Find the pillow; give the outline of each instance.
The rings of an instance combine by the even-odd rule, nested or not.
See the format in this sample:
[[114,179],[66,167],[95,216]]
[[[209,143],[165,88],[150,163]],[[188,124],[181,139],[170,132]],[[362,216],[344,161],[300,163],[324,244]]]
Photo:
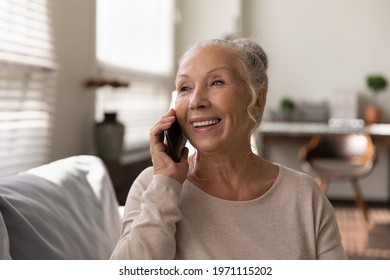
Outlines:
[[[102,161],[94,156],[75,156],[47,164],[13,176],[0,178],[0,213],[2,217],[0,221],[0,248],[9,246],[9,256],[14,259],[108,259],[115,246],[120,234],[120,218],[118,210],[118,205],[110,178]],[[0,257],[7,258],[7,253],[1,253]]]
[[4,260],[11,259],[10,255],[9,254],[9,240],[8,235],[3,218],[0,212],[0,260]]

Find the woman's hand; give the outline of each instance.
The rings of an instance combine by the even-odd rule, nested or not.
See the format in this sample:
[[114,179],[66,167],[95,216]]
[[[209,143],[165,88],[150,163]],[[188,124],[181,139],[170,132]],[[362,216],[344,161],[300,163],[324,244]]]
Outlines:
[[171,127],[176,118],[174,109],[170,109],[159,121],[152,129],[150,133],[150,151],[155,174],[167,176],[181,183],[182,183],[186,180],[189,167],[187,159],[188,157],[188,149],[184,148],[182,156],[179,163],[174,162],[168,155],[165,151],[167,145],[163,143],[163,139],[164,131]]

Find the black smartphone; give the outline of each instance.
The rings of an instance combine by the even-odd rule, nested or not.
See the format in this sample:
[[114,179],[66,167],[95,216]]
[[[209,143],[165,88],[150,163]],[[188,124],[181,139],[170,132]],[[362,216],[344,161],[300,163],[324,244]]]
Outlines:
[[183,134],[180,126],[178,121],[176,119],[175,121],[171,126],[170,128],[164,131],[164,142],[165,142],[167,146],[166,148],[166,152],[175,162],[179,162],[182,155],[183,150],[186,144],[187,140]]

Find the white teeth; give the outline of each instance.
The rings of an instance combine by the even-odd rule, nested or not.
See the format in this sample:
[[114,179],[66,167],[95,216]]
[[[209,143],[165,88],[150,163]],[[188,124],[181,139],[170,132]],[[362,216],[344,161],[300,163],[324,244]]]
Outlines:
[[213,120],[211,120],[198,122],[194,122],[193,125],[195,127],[200,127],[213,125],[218,123],[220,121],[217,119]]

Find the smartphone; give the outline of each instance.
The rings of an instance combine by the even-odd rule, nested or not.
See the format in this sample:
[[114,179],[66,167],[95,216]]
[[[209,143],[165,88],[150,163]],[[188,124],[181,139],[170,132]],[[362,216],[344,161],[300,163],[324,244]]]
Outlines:
[[183,136],[182,130],[177,120],[177,118],[173,124],[172,124],[170,128],[164,131],[164,142],[165,142],[167,146],[166,148],[166,152],[175,162],[179,162],[182,155],[183,150],[186,144],[187,140],[184,135]]

